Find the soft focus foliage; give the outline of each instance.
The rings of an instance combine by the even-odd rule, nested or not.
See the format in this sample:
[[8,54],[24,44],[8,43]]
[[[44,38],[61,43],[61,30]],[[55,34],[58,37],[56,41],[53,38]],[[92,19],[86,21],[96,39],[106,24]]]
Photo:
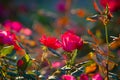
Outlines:
[[120,80],[120,22],[120,0],[0,0],[0,80]]

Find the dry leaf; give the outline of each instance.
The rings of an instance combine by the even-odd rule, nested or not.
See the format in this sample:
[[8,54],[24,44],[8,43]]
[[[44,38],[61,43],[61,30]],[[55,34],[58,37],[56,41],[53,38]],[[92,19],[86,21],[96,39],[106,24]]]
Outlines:
[[109,44],[111,45],[109,45],[111,49],[115,49],[119,47],[120,47],[120,36],[118,37],[116,37],[112,40],[115,40],[111,43]]
[[93,5],[95,10],[101,14],[102,12],[98,6],[95,0],[93,3]]
[[87,74],[95,71],[97,67],[96,63],[94,63],[89,66],[85,68],[85,73],[87,73]]

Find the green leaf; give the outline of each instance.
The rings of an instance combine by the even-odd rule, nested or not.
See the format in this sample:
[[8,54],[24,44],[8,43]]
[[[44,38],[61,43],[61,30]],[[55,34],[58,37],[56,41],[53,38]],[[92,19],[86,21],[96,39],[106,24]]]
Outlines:
[[62,57],[62,55],[57,52],[53,49],[52,48],[48,48],[48,50],[52,52],[54,54],[59,57]]
[[13,57],[6,56],[5,59],[9,60],[10,62],[14,62],[15,64],[16,60],[17,59],[13,59]]
[[6,72],[1,69],[0,71],[1,75],[4,79],[5,80],[6,80],[5,75],[6,77]]
[[12,50],[11,54],[6,55],[9,57],[13,57],[16,53],[16,50]]
[[76,76],[76,77],[82,75],[80,74],[84,73],[84,71],[85,67],[83,66],[82,66],[78,68],[77,67],[75,71],[71,73],[71,75]]
[[1,56],[5,56],[9,54],[11,54],[12,51],[14,47],[13,45],[9,46],[6,46],[1,49],[1,53],[0,54]]
[[27,54],[26,53],[24,57],[22,57],[23,62],[24,61],[25,62],[29,62],[30,58],[31,57]]
[[90,60],[88,61],[81,66],[84,66],[86,67],[89,66],[93,63],[95,62],[92,60]]
[[13,77],[19,76],[18,75],[18,74],[14,72],[7,72],[7,75],[9,75]]
[[0,51],[3,47],[4,46],[0,44]]
[[109,7],[107,3],[105,11],[105,15],[108,15],[109,11]]
[[41,74],[40,71],[36,70],[31,71],[33,72],[38,76]]
[[109,72],[109,78],[112,80],[119,80],[117,74],[116,74]]
[[23,77],[28,80],[36,80],[35,77],[35,75],[31,74],[23,74]]

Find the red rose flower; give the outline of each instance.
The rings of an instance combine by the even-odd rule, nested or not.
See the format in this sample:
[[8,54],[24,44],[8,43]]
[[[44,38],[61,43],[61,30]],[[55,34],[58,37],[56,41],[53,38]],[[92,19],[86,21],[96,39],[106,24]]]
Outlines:
[[63,33],[61,37],[62,41],[62,47],[65,51],[70,52],[71,52],[76,49],[81,49],[81,48],[83,45],[83,40],[78,36],[73,33],[69,32],[65,32],[64,35]]
[[119,10],[120,8],[120,0],[100,0],[100,4],[105,8],[107,4],[108,4],[110,11],[114,12],[115,11]]
[[42,43],[44,45],[53,49],[57,49],[61,47],[60,41],[56,38],[54,37],[47,37],[44,35],[39,39],[40,43]]
[[62,78],[62,80],[77,80],[73,77],[75,76],[69,75],[63,75]]

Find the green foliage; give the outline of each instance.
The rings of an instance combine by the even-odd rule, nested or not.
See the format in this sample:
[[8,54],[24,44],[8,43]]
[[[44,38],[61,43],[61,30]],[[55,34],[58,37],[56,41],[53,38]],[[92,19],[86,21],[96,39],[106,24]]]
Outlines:
[[12,45],[10,46],[6,46],[2,48],[0,52],[2,52],[0,54],[1,56],[5,56],[9,54],[13,51],[14,46]]
[[75,71],[70,74],[74,76],[76,77],[79,77],[83,72],[84,74],[84,70],[85,68],[86,67],[82,66],[78,68],[77,67]]

